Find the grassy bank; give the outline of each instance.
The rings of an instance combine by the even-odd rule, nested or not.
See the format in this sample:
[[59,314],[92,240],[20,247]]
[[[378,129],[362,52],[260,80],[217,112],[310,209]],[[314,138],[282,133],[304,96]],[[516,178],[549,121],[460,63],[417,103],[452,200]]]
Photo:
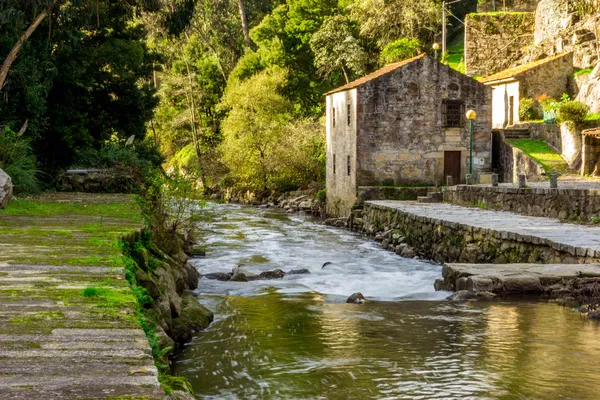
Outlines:
[[507,140],[508,143],[522,151],[537,162],[542,165],[546,173],[556,172],[562,175],[570,172],[568,165],[561,155],[548,145],[544,140],[538,139],[534,140],[528,139],[515,139],[513,140]]

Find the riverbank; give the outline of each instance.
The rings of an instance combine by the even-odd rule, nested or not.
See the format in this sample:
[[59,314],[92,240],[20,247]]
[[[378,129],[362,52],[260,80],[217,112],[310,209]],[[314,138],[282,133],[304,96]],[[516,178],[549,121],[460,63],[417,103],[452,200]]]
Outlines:
[[[442,263],[462,263],[484,269],[478,282],[482,287],[469,290],[474,293],[513,294],[533,293],[550,298],[559,298],[584,304],[597,303],[600,298],[596,292],[600,284],[600,276],[577,275],[576,271],[571,274],[556,275],[557,268],[539,268],[535,273],[528,273],[525,264],[592,264],[600,262],[600,227],[566,224],[554,219],[524,216],[512,213],[469,208],[447,204],[431,204],[391,201],[368,201],[363,210],[356,210],[348,220],[347,224],[349,228],[375,237],[382,242],[382,247],[406,257],[416,256]],[[459,273],[457,277],[445,267],[445,282],[436,282],[436,290],[465,290],[467,275]],[[514,265],[521,265],[522,271],[518,279],[506,278],[511,282],[508,286],[501,283],[502,271],[510,268],[515,276]],[[461,277],[465,282],[456,282]],[[537,283],[532,290],[534,279]],[[546,282],[545,287],[540,281]]]
[[[166,392],[185,386],[185,381],[167,377],[165,368],[154,365],[169,352],[168,346],[156,342],[162,336],[153,332],[151,321],[154,299],[146,289],[138,283],[131,257],[123,257],[119,240],[144,225],[138,206],[129,195],[64,194],[50,193],[31,199],[14,201],[0,212],[0,332],[2,371],[0,391],[6,399],[41,398],[110,398],[163,399]],[[157,266],[154,272],[164,268],[163,276],[167,281],[175,267]],[[142,247],[135,246],[139,253],[143,253]]]

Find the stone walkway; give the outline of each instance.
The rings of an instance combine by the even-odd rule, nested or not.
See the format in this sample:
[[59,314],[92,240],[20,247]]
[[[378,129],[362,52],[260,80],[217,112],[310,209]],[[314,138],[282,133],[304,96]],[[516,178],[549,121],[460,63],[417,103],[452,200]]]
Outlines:
[[501,232],[511,233],[549,241],[562,245],[593,250],[600,258],[600,226],[585,226],[573,224],[562,223],[555,219],[525,216],[508,212],[487,210],[469,207],[465,207],[442,203],[422,203],[398,201],[370,201],[366,203],[397,210],[419,216]]
[[34,201],[15,202],[0,212],[0,399],[162,399],[165,395],[159,384],[149,344],[135,313],[135,299],[124,277],[124,272],[119,262],[119,251],[116,240],[121,233],[127,233],[140,226],[139,217],[127,215],[120,205],[131,203],[131,198],[122,196],[106,196],[57,195]]

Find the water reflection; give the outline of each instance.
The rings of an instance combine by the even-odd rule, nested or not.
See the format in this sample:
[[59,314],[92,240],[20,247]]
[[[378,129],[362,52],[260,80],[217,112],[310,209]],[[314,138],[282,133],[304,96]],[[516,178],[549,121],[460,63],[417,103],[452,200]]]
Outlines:
[[[581,318],[578,313],[552,304],[531,302],[455,303],[439,301],[430,284],[439,274],[440,266],[415,260],[402,259],[350,234],[317,226],[296,217],[238,207],[229,209],[230,218],[221,222],[235,226],[215,227],[209,239],[220,246],[212,246],[208,257],[197,265],[203,272],[226,271],[239,260],[246,260],[254,271],[290,266],[310,268],[312,275],[289,277],[278,281],[241,283],[200,280],[200,301],[216,312],[217,320],[208,330],[200,335],[174,359],[174,373],[189,377],[198,398],[219,399],[588,399],[600,399],[600,325]],[[371,301],[361,305],[344,304],[344,298],[355,288],[365,288],[370,297],[387,301]],[[320,265],[327,260],[335,260],[337,268],[321,270]],[[232,229],[244,239],[231,239]]]
[[343,399],[359,397],[382,399],[519,399],[597,399],[600,392],[600,350],[598,325],[583,321],[578,314],[551,304],[542,303],[450,304],[434,302],[371,302],[360,306],[327,302],[323,296],[312,293],[292,295],[271,292],[262,296],[222,298],[217,311],[223,317],[182,352],[174,365],[175,372],[190,378],[199,398],[230,399],[273,398],[306,399]]

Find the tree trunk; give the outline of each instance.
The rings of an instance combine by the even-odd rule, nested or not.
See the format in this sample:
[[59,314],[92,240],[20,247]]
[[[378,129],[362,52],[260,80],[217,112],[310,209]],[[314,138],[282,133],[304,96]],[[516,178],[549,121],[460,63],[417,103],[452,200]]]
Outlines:
[[244,0],[238,0],[238,4],[240,13],[241,20],[243,33],[244,35],[244,39],[246,46],[250,47],[254,44],[253,43],[249,35],[249,30],[248,26],[246,13],[245,8],[243,1]]
[[37,28],[49,14],[50,10],[57,4],[59,0],[53,0],[49,7],[39,14],[32,24],[29,27],[17,42],[6,57],[0,70],[0,91],[4,88],[9,69],[15,60],[23,45],[29,38]]
[[189,84],[189,95],[188,100],[190,104],[191,111],[191,115],[192,133],[195,150],[198,160],[198,166],[200,174],[200,180],[202,188],[205,189],[206,187],[206,180],[205,175],[202,164],[203,155],[200,148],[195,112],[195,105],[193,89],[193,82],[189,65],[185,53],[183,57],[187,72]]

